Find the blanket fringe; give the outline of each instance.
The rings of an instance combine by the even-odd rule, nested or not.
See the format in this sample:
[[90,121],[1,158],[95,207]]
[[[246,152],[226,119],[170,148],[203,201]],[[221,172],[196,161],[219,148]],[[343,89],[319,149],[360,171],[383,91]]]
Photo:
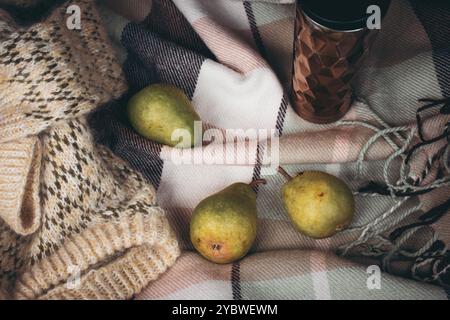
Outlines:
[[[443,99],[422,99],[418,101],[425,104],[416,111],[417,127],[402,126],[398,127],[391,127],[373,112],[376,120],[383,127],[379,127],[360,121],[339,121],[336,126],[361,126],[376,131],[374,135],[370,138],[361,150],[357,163],[358,172],[361,176],[366,154],[381,137],[393,148],[394,152],[385,162],[383,170],[384,183],[371,181],[354,194],[366,196],[389,196],[396,201],[391,208],[372,221],[362,226],[346,229],[346,233],[360,232],[359,237],[354,241],[339,247],[339,254],[346,256],[352,249],[357,248],[362,250],[362,255],[381,258],[381,265],[385,271],[390,271],[392,259],[398,257],[407,258],[413,262],[410,272],[413,278],[428,282],[437,282],[444,286],[450,286],[450,281],[448,275],[450,268],[450,252],[445,244],[439,240],[438,234],[433,229],[430,239],[415,252],[408,252],[402,249],[403,245],[410,239],[422,228],[430,225],[440,220],[450,210],[450,197],[445,203],[430,210],[419,217],[417,222],[397,228],[387,238],[381,235],[423,208],[420,203],[394,217],[395,213],[413,197],[425,194],[442,187],[450,187],[450,121],[445,125],[440,135],[433,138],[426,139],[424,135],[422,113],[431,109],[437,109],[441,115],[450,115],[450,98]],[[424,169],[417,178],[413,178],[408,171],[412,159],[421,149],[446,139],[448,143],[432,156],[428,158]],[[391,164],[398,158],[402,159],[398,181],[394,183],[390,182]],[[434,168],[438,171],[432,182],[424,183],[430,175]],[[430,271],[428,276],[421,275],[426,266]],[[411,146],[413,139],[419,137],[419,142]]]

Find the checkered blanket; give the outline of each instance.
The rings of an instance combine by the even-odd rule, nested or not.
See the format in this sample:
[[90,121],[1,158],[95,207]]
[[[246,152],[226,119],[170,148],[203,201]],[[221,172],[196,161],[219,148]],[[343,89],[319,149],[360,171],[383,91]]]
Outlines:
[[[358,99],[344,119],[333,125],[313,125],[299,118],[291,108],[289,100],[294,35],[295,1],[182,0],[126,1],[104,0],[100,4],[105,23],[123,63],[130,87],[129,95],[121,101],[107,106],[92,116],[91,122],[99,140],[139,170],[157,189],[159,205],[165,208],[185,252],[174,267],[140,294],[137,299],[271,299],[379,299],[446,299],[450,282],[450,255],[446,245],[450,242],[449,154],[448,135],[450,84],[450,7],[442,2],[411,0],[394,0],[370,55],[353,82]],[[127,99],[142,88],[154,82],[170,83],[181,87],[192,101],[206,128],[227,129],[265,129],[279,136],[279,163],[290,173],[314,169],[328,172],[342,178],[355,192],[357,209],[355,221],[348,229],[329,239],[314,241],[296,232],[290,223],[281,201],[282,176],[269,173],[274,159],[268,151],[268,144],[258,140],[253,148],[233,150],[235,156],[243,152],[249,160],[246,164],[193,163],[180,165],[173,160],[173,150],[142,138],[131,129],[124,114]],[[220,266],[209,263],[194,252],[189,240],[189,221],[194,207],[204,198],[235,182],[247,182],[263,177],[268,185],[257,187],[259,224],[257,240],[249,256],[232,265]],[[225,142],[212,142],[208,147],[219,151]],[[205,155],[204,149],[196,148],[189,155]],[[380,281],[376,279],[378,268],[382,269]]]

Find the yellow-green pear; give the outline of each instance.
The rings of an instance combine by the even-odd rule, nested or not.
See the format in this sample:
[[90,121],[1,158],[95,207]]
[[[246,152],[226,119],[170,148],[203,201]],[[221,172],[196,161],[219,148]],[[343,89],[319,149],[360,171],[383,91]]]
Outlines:
[[[128,104],[127,111],[130,122],[132,126],[138,133],[146,138],[173,147],[189,148],[197,144],[201,138],[201,133],[197,138],[194,134],[194,122],[200,120],[187,96],[178,88],[172,85],[158,84],[154,84],[143,89],[131,98]],[[178,137],[176,140],[172,140],[174,134],[176,129],[181,129],[185,134],[183,139]]]
[[252,182],[252,184],[236,183],[217,193],[201,201],[195,209],[190,224],[190,235],[191,241],[198,252],[207,259],[215,263],[222,264],[230,263],[240,259],[248,253],[256,237],[257,221],[256,194],[251,187],[261,181]]
[[315,239],[319,239],[331,237],[343,229],[350,224],[353,218],[355,209],[355,204],[353,194],[347,185],[340,179],[327,173],[315,171],[304,172],[299,174],[295,177],[291,177],[280,167],[280,171],[290,180],[283,186],[282,190],[284,205],[296,229],[305,235]]

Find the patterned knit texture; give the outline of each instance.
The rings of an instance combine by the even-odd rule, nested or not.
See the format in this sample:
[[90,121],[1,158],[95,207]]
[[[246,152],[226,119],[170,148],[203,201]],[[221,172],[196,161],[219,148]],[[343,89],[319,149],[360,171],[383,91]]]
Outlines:
[[[6,12],[0,11],[0,129],[0,298],[39,299],[126,299],[137,293],[174,263],[179,253],[178,244],[163,211],[156,204],[154,188],[138,173],[104,147],[97,145],[87,124],[87,114],[97,107],[122,95],[127,89],[121,69],[116,61],[92,1],[68,1],[56,10],[44,21],[27,28],[18,28]],[[80,5],[83,24],[81,30],[69,30],[66,26],[66,7],[72,4]]]

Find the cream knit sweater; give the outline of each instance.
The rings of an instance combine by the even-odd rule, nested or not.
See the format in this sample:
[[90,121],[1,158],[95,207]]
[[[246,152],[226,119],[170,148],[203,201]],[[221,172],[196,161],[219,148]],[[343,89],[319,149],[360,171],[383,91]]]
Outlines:
[[[0,9],[0,298],[41,299],[73,299],[77,298],[100,299],[126,299],[136,293],[172,265],[179,254],[178,244],[162,210],[156,205],[154,189],[134,170],[104,147],[96,144],[87,124],[86,115],[95,108],[123,94],[126,89],[122,72],[116,61],[92,1],[86,0],[68,1],[43,21],[27,28],[17,26],[7,13]],[[81,7],[82,30],[68,30],[66,9],[71,3]]]

